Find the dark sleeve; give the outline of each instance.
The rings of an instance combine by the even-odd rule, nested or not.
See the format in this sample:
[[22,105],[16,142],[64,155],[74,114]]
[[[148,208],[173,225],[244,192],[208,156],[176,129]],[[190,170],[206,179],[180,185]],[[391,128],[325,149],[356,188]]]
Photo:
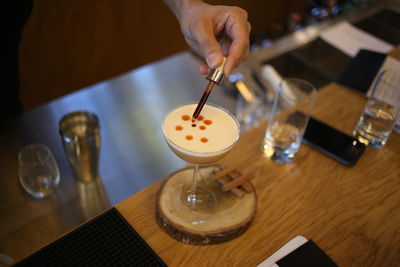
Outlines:
[[2,74],[2,80],[0,84],[0,122],[3,123],[8,119],[21,113],[22,111],[22,106],[19,97],[19,91],[20,85],[19,76],[18,49],[23,29],[31,13],[33,6],[33,0],[5,0],[0,6],[2,6],[1,10],[2,16],[5,20],[2,29],[2,40],[4,41],[4,45],[2,51],[1,61],[3,66],[0,71]]

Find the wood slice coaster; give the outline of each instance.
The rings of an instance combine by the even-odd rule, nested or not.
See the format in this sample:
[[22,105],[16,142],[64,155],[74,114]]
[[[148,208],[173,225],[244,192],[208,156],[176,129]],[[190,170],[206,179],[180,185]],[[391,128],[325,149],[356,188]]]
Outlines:
[[158,223],[163,230],[171,236],[179,241],[189,244],[196,245],[207,245],[220,243],[228,241],[237,237],[244,233],[250,225],[254,217],[256,211],[257,201],[256,194],[253,185],[250,183],[253,190],[240,198],[228,191],[222,191],[221,184],[211,178],[207,179],[203,177],[210,177],[213,172],[220,167],[214,166],[207,166],[205,167],[200,167],[200,173],[203,178],[199,183],[199,186],[203,186],[216,193],[217,204],[212,214],[204,221],[200,223],[191,223],[184,219],[187,214],[196,215],[196,214],[205,216],[199,211],[194,210],[185,203],[184,193],[191,181],[193,172],[193,168],[184,168],[172,174],[161,186],[157,196],[156,205],[156,218]]

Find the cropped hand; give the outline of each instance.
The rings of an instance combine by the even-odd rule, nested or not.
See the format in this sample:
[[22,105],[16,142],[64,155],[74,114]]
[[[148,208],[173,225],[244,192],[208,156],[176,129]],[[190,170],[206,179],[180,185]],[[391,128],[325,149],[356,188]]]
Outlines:
[[178,19],[185,39],[190,46],[204,57],[207,63],[199,65],[199,72],[205,75],[208,71],[208,67],[217,68],[222,62],[223,55],[227,57],[224,70],[225,74],[229,75],[233,70],[237,66],[249,56],[249,36],[251,27],[247,19],[247,12],[239,7],[223,6],[215,6],[207,4],[199,0],[164,0],[168,3]]

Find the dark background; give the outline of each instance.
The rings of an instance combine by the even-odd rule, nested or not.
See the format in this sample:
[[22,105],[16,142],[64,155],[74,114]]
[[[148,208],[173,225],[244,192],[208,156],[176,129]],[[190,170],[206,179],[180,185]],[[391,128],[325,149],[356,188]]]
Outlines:
[[[184,50],[188,49],[175,18],[162,0],[143,1],[129,0],[114,1],[110,0],[35,0],[31,16],[24,30],[20,47],[21,93],[22,101],[26,109],[29,109],[76,90],[123,73],[143,65],[166,57]],[[255,35],[273,31],[274,23],[284,20],[290,13],[295,11],[304,14],[308,0],[214,0],[209,3],[241,6],[248,11],[253,33]]]

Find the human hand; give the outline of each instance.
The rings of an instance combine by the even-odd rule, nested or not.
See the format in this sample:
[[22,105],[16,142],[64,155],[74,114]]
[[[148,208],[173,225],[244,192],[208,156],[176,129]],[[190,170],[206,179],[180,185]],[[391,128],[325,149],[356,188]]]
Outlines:
[[172,8],[179,21],[185,39],[189,45],[206,59],[207,64],[201,64],[198,71],[202,74],[206,74],[210,67],[214,68],[218,67],[222,64],[223,56],[227,57],[224,70],[225,74],[229,75],[233,70],[237,66],[249,56],[249,36],[251,27],[247,19],[247,12],[239,7],[223,6],[213,6],[205,3],[199,0],[168,0],[176,5]]

